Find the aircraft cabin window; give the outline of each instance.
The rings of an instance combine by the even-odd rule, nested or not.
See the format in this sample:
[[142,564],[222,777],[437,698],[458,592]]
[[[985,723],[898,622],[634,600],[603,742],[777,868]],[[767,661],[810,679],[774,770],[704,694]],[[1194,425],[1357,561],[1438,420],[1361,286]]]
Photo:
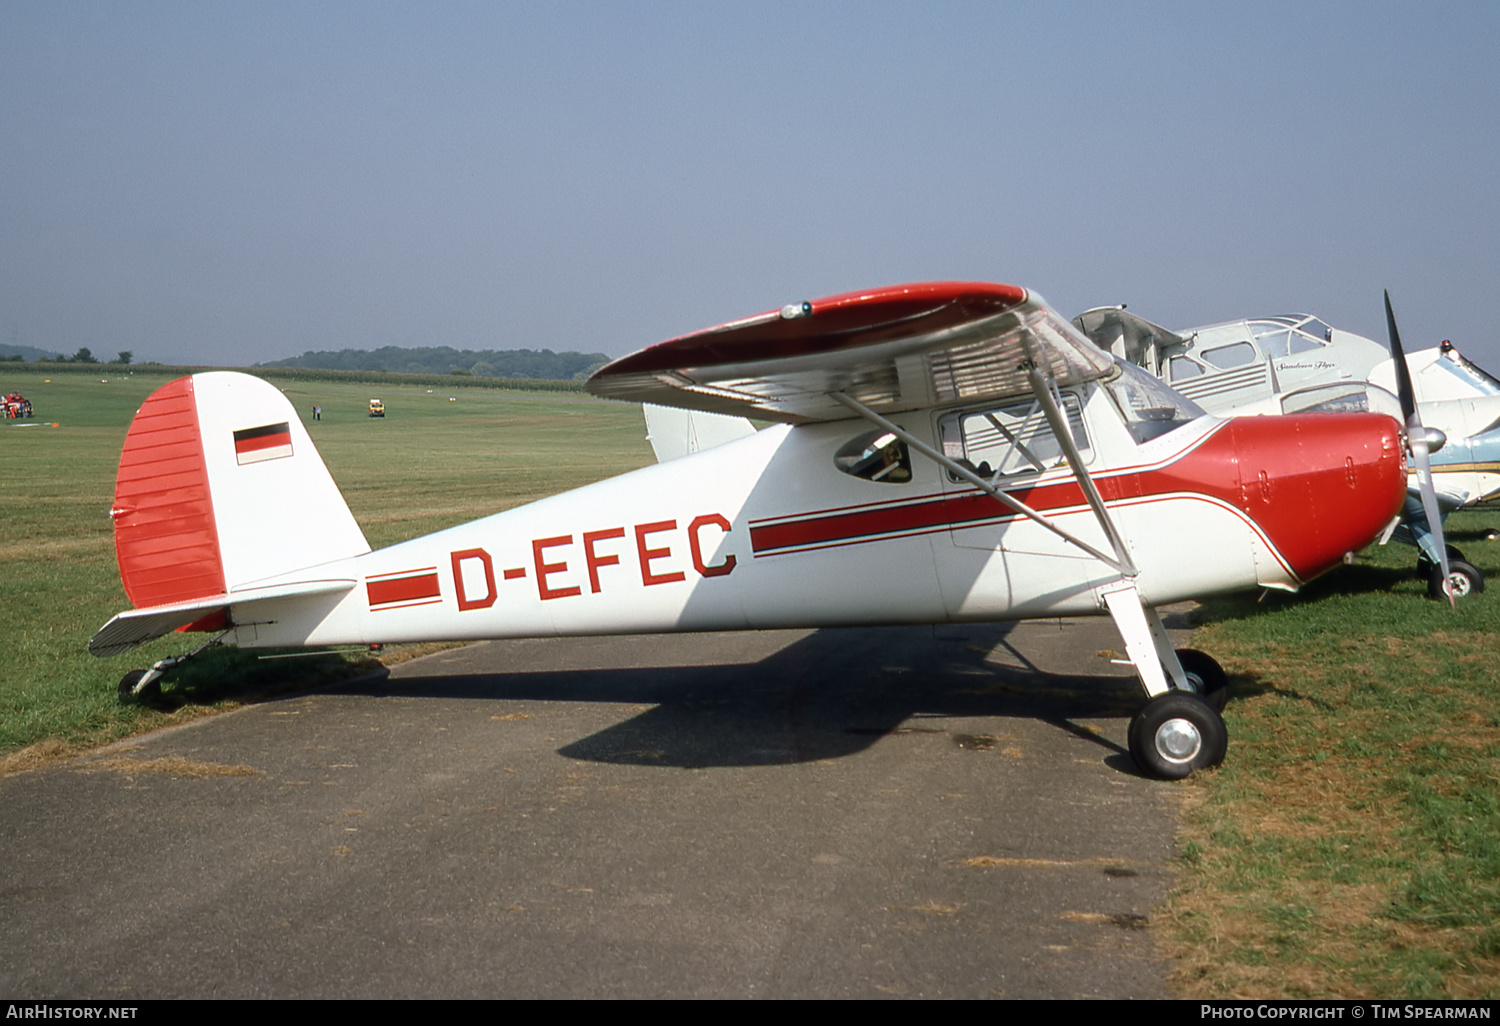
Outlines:
[[1302,353],[1317,351],[1325,346],[1326,342],[1298,331],[1291,334],[1290,343],[1290,354],[1295,355]]
[[1260,357],[1251,342],[1241,341],[1209,350],[1200,354],[1202,359],[1214,367],[1225,370],[1248,365],[1257,362]]
[[1268,355],[1274,358],[1280,358],[1319,350],[1327,344],[1325,340],[1308,333],[1302,329],[1296,330],[1284,329],[1257,336],[1256,340]]
[[[1047,420],[1045,412],[1033,397],[992,408],[949,414],[939,422],[944,454],[965,463],[980,476],[988,479],[1049,470],[1067,465],[1064,454]],[[1080,454],[1087,460],[1090,450],[1078,396],[1065,392],[1062,396],[1062,407]],[[961,480],[950,472],[950,480]]]
[[1303,389],[1284,396],[1281,401],[1283,413],[1335,413],[1375,411],[1397,416],[1400,412],[1399,401],[1384,390],[1364,382],[1337,382]]
[[1169,366],[1169,379],[1173,381],[1185,380],[1203,375],[1206,371],[1203,367],[1194,361],[1184,356],[1175,356],[1170,359]]
[[867,480],[895,484],[906,483],[912,480],[911,460],[906,444],[893,434],[881,428],[858,436],[845,443],[835,454],[834,461],[837,468],[844,473]]
[[1287,328],[1278,331],[1259,335],[1256,340],[1266,353],[1273,358],[1280,358],[1288,356],[1291,352],[1290,339],[1291,333]]

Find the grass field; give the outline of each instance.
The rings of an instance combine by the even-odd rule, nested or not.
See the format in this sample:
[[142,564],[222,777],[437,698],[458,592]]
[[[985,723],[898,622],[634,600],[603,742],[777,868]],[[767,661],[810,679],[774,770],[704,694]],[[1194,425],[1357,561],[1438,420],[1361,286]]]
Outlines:
[[[1500,515],[1469,513],[1450,521],[1452,538],[1495,583],[1496,592],[1470,598],[1456,611],[1428,600],[1410,572],[1414,550],[1391,545],[1325,577],[1298,596],[1218,600],[1200,608],[1198,646],[1218,656],[1232,677],[1230,756],[1224,766],[1179,785],[1188,800],[1178,889],[1158,924],[1184,996],[1299,997],[1497,996],[1500,992],[1500,641],[1500,544],[1484,540]],[[170,636],[127,656],[99,661],[85,652],[90,634],[127,604],[114,563],[109,510],[120,445],[135,407],[168,376],[111,367],[64,375],[0,365],[0,389],[19,388],[35,401],[38,426],[0,426],[0,458],[8,498],[0,525],[0,654],[7,671],[0,685],[0,759],[17,766],[340,673],[363,672],[365,654],[260,662],[255,654],[219,649],[176,676],[165,703],[153,708],[118,703],[114,684],[123,672],[184,649],[183,636]],[[646,464],[652,460],[638,409],[577,395],[287,380],[280,383],[306,423],[314,403],[326,411],[309,429],[373,546],[390,544]],[[366,417],[367,399],[379,395],[390,412],[384,421]]]
[[[125,671],[185,650],[188,636],[171,635],[124,656],[100,661],[86,653],[88,637],[127,604],[114,559],[110,509],[120,448],[135,409],[169,374],[105,366],[90,375],[0,365],[0,390],[19,389],[33,401],[37,417],[27,426],[0,421],[0,462],[6,486],[5,513],[0,518],[0,658],[7,670],[0,684],[0,760],[22,765],[74,747],[91,745],[330,675],[362,672],[370,666],[360,654],[269,661],[228,648],[209,652],[180,670],[166,702],[152,708],[118,703],[115,685]],[[652,459],[639,408],[561,392],[489,392],[471,387],[456,389],[287,381],[281,385],[306,424],[314,404],[323,406],[323,420],[307,425],[372,546],[379,547],[521,504],[649,463]],[[383,398],[389,413],[384,420],[367,417],[368,399]]]
[[1188,997],[1500,997],[1500,581],[1500,543],[1485,540],[1500,514],[1467,511],[1449,519],[1449,538],[1495,583],[1495,591],[1463,600],[1456,611],[1430,599],[1412,573],[1414,550],[1396,545],[1369,551],[1360,565],[1340,568],[1295,596],[1211,601],[1197,613],[1203,625],[1193,644],[1217,655],[1231,676],[1230,754],[1222,768],[1187,783],[1192,799],[1183,842],[1182,872],[1165,931],[1177,963],[1178,985]]

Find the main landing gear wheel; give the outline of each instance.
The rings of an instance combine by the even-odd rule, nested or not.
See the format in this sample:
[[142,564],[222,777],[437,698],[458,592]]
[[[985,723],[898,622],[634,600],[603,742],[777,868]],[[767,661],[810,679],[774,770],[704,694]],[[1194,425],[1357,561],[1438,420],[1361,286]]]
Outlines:
[[1222,762],[1227,750],[1227,730],[1218,712],[1197,696],[1181,691],[1169,691],[1151,699],[1131,721],[1128,734],[1130,752],[1138,767],[1146,774],[1161,779],[1182,779],[1197,769],[1214,766]]
[[121,679],[118,686],[119,697],[122,702],[139,701],[151,701],[161,696],[159,675],[142,685],[141,681],[149,671],[145,670],[134,670],[125,674]]
[[[1483,593],[1485,584],[1480,569],[1465,561],[1450,558],[1449,565],[1448,587],[1454,598],[1462,598],[1471,594]],[[1436,599],[1445,599],[1441,568],[1428,564],[1427,580],[1429,597]]]
[[1193,692],[1217,712],[1222,712],[1227,704],[1228,696],[1227,688],[1228,682],[1227,675],[1218,662],[1206,653],[1191,649],[1177,649],[1176,653],[1184,671],[1193,687]]
[[[1429,560],[1425,553],[1419,550],[1416,565],[1416,574],[1418,578],[1425,581],[1429,579],[1436,565]],[[1445,547],[1445,552],[1450,564],[1457,562],[1467,562],[1466,556],[1460,549],[1448,543]]]

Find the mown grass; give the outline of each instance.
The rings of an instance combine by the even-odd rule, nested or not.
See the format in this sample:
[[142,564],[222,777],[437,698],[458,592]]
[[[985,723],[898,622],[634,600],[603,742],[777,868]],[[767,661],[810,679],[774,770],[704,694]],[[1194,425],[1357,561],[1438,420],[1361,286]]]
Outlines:
[[[85,651],[90,634],[128,604],[118,579],[109,513],[121,445],[133,414],[144,398],[174,375],[102,365],[93,373],[53,374],[54,368],[0,365],[0,389],[25,392],[37,411],[31,426],[0,421],[0,464],[5,488],[0,537],[0,766],[24,766],[49,754],[98,743],[337,675],[362,673],[375,665],[363,654],[264,661],[255,653],[225,648],[210,651],[176,672],[162,702],[147,706],[119,703],[115,686],[125,671],[189,649],[202,635],[172,635],[116,659],[98,660]],[[449,389],[331,381],[280,383],[305,423],[313,405],[323,406],[323,420],[307,425],[372,546],[380,547],[616,474],[652,460],[639,409],[568,393]],[[370,397],[384,398],[389,412],[384,421],[366,416]]]
[[[1412,573],[1414,549],[1392,546],[1370,550],[1358,565],[1338,569],[1297,596],[1220,600],[1204,606],[1195,645],[1215,653],[1231,675],[1230,756],[1222,767],[1191,782],[1181,881],[1172,901],[1167,943],[1177,962],[1177,982],[1185,997],[1494,997],[1500,994],[1500,733],[1500,590],[1470,597],[1455,610],[1429,599]],[[1499,515],[1471,512],[1450,519],[1450,538],[1500,587],[1500,544],[1484,538]]]

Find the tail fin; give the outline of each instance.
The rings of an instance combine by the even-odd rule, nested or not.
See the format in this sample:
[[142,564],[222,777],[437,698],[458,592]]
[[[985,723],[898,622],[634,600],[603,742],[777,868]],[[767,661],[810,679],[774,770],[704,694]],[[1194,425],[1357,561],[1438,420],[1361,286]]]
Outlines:
[[113,510],[118,563],[126,593],[137,608],[194,602],[242,590],[256,582],[371,550],[289,401],[275,387],[250,375],[216,371],[177,380],[154,392],[138,410],[123,447]]

